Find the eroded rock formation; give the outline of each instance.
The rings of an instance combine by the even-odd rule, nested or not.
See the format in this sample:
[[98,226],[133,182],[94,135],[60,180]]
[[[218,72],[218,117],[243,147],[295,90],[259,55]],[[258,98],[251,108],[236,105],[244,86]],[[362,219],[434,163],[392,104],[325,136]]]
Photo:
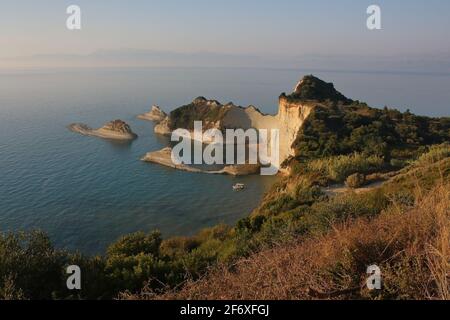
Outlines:
[[167,118],[167,114],[161,110],[159,106],[155,106],[154,104],[149,112],[137,116],[139,119],[157,122],[160,122]]
[[69,125],[69,129],[74,132],[89,136],[94,136],[107,139],[124,140],[132,140],[137,138],[137,135],[133,132],[128,124],[122,120],[118,119],[107,123],[99,129],[93,129],[88,126],[84,124],[76,123]]

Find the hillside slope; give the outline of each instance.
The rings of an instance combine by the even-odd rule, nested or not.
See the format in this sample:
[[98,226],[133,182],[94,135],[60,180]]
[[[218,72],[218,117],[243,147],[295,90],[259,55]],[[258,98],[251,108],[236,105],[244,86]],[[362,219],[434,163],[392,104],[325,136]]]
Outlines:
[[[125,297],[133,299],[151,298],[164,299],[356,299],[450,299],[450,285],[449,281],[450,263],[450,157],[431,165],[417,164],[390,181],[381,188],[358,199],[363,202],[362,206],[369,206],[370,198],[377,194],[394,195],[389,204],[380,214],[339,219],[333,219],[327,232],[313,232],[284,243],[283,242],[239,260],[231,265],[222,264],[215,268],[205,277],[197,281],[190,281],[179,291],[170,291],[162,295],[154,295],[144,289],[143,294]],[[381,268],[382,276],[382,289],[370,291],[366,287],[367,267],[374,264]]]

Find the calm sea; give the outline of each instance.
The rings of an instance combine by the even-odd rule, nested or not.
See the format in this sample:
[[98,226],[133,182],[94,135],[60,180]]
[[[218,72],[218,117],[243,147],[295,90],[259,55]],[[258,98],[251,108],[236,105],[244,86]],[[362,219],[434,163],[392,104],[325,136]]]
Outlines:
[[[192,235],[200,229],[220,223],[231,224],[250,213],[277,178],[256,176],[240,178],[197,174],[178,171],[139,161],[140,157],[149,151],[157,150],[167,145],[167,139],[153,135],[153,124],[134,118],[138,114],[147,111],[153,103],[169,111],[202,95],[225,103],[230,101],[242,105],[254,104],[264,112],[275,113],[277,108],[277,98],[282,91],[290,92],[299,78],[312,71],[304,70],[142,68],[138,69],[99,69],[20,72],[0,71],[0,232],[39,229],[47,232],[57,247],[77,250],[90,254],[103,252],[109,243],[126,233],[159,229],[165,237],[175,235]],[[428,75],[341,73],[315,72],[317,76],[335,83],[338,89],[351,98],[362,100],[374,106],[394,106],[404,110],[408,108],[419,114],[448,115],[450,96],[450,77]],[[65,127],[72,122],[82,122],[94,127],[117,118],[125,120],[140,137],[132,143],[117,143],[74,134]],[[232,192],[232,184],[242,182],[248,186],[244,192]]]

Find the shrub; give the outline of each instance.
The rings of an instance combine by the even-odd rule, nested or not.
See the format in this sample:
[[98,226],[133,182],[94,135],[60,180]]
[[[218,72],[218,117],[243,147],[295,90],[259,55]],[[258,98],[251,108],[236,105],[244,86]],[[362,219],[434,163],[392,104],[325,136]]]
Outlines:
[[367,157],[360,153],[356,153],[351,155],[345,155],[309,161],[306,165],[310,171],[321,173],[330,179],[337,182],[344,182],[347,177],[355,173],[369,174],[384,168],[385,164],[383,158],[379,156],[371,156]]
[[450,144],[446,143],[439,145],[434,145],[429,148],[428,152],[422,154],[416,162],[417,165],[426,165],[437,162],[444,159],[445,158],[450,157]]
[[108,248],[108,256],[120,255],[125,256],[129,256],[141,254],[141,253],[155,255],[153,256],[158,256],[160,247],[162,241],[161,237],[161,233],[159,231],[155,231],[148,235],[142,232],[135,233],[124,236],[114,243]]
[[64,283],[63,271],[68,259],[66,253],[54,249],[47,235],[39,231],[33,231],[28,233],[24,233],[0,235],[0,299],[14,298],[37,299],[50,299],[63,287]]
[[352,175],[348,176],[345,183],[347,187],[352,188],[357,188],[361,187],[365,184],[366,180],[366,179],[365,175],[358,173],[356,173]]
[[115,285],[115,290],[119,291],[122,288],[126,288],[131,291],[136,290],[141,287],[144,282],[150,279],[158,279],[156,286],[167,281],[167,276],[171,271],[168,264],[160,256],[160,246],[162,241],[160,232],[156,231],[149,234],[141,232],[128,235],[123,237],[109,247],[107,251],[105,271],[109,279]]
[[282,194],[277,198],[272,200],[267,203],[264,204],[262,208],[262,212],[265,212],[270,215],[274,215],[279,213],[283,211],[289,210],[294,208],[298,205],[298,201],[291,196],[287,194]]
[[391,167],[399,169],[400,168],[402,168],[406,166],[407,165],[407,161],[399,159],[391,159],[390,162]]

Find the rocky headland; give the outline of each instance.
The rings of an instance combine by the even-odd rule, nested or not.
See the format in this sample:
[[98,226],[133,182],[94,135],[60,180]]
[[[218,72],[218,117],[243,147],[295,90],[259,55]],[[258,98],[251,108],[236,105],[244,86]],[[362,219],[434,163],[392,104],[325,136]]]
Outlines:
[[[196,98],[189,104],[179,107],[170,113],[155,126],[154,132],[158,134],[169,135],[176,129],[188,129],[191,133],[191,137],[194,138],[194,121],[202,121],[202,130],[217,129],[224,133],[228,129],[242,129],[246,130],[251,128],[268,130],[279,129],[280,157],[280,164],[295,155],[293,144],[302,125],[315,106],[326,100],[341,103],[347,103],[351,101],[335,90],[333,84],[325,82],[312,76],[306,76],[296,84],[294,91],[289,95],[281,94],[279,100],[278,113],[274,115],[264,114],[256,106],[241,107],[232,103],[222,104],[215,100],[209,100],[203,97]],[[164,160],[162,164],[168,165]]]
[[82,135],[100,137],[100,138],[118,140],[133,140],[137,138],[137,136],[131,129],[129,125],[125,122],[121,120],[114,120],[97,129],[93,129],[88,126],[84,124],[79,123],[75,123],[68,126],[71,131],[82,134]]

